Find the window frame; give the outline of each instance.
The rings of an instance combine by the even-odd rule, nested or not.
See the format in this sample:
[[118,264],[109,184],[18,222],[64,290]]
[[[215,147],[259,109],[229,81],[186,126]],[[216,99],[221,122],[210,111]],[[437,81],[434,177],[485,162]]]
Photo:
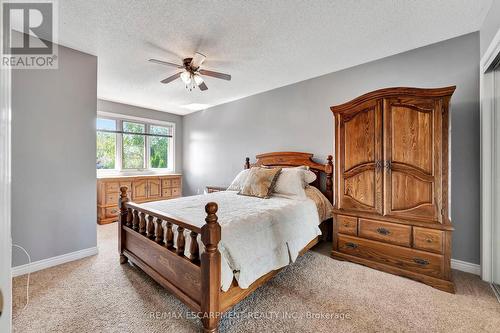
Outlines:
[[99,118],[112,120],[116,121],[116,131],[123,131],[123,122],[132,122],[145,125],[145,134],[149,132],[151,125],[156,126],[171,127],[172,133],[171,141],[169,146],[168,161],[171,162],[168,168],[151,168],[150,153],[149,136],[145,135],[144,145],[144,168],[140,169],[127,169],[123,168],[123,134],[116,134],[115,159],[115,169],[96,169],[97,175],[99,176],[114,175],[128,175],[166,173],[175,173],[175,152],[176,130],[176,124],[172,122],[163,121],[139,117],[124,115],[106,112],[98,111],[96,119]]

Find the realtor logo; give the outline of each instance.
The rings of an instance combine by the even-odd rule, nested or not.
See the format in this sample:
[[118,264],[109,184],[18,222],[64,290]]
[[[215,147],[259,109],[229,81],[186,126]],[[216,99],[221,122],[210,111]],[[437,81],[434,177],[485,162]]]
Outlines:
[[2,4],[2,67],[8,67],[18,69],[57,69],[57,45],[56,34],[57,36],[55,8],[57,4],[52,1],[47,1],[33,0],[29,2],[4,0]]

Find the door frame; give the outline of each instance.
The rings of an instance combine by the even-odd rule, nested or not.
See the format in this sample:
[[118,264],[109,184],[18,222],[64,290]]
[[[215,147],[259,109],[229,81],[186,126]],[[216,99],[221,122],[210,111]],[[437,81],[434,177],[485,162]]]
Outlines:
[[[11,256],[12,252],[11,241],[11,183],[11,98],[11,69],[1,68],[0,73],[1,88],[0,89],[0,173],[0,273],[0,286],[3,296],[3,305],[2,314],[0,317],[0,332],[11,332],[12,322],[12,293]],[[3,6],[0,6],[0,17],[2,17]],[[0,40],[3,40],[3,33],[0,33],[2,35]]]
[[481,148],[480,152],[481,174],[481,275],[482,279],[488,282],[493,282],[495,277],[495,269],[497,278],[500,279],[500,264],[494,264],[493,250],[495,245],[500,247],[500,209],[498,201],[500,198],[500,184],[496,184],[497,177],[500,177],[500,146],[497,142],[500,138],[500,134],[497,134],[500,129],[495,123],[500,122],[500,105],[494,101],[495,92],[495,75],[494,67],[500,56],[500,28],[481,59],[480,66],[480,125],[481,135],[480,142]]

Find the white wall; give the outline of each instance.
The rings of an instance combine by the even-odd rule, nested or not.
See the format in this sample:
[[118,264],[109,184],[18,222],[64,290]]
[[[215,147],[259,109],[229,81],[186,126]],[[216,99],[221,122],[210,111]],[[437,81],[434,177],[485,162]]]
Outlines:
[[[97,97],[97,57],[59,46],[59,70],[14,70],[12,74],[12,231],[13,243],[24,247],[30,254],[33,261],[44,259],[96,246],[96,171],[95,167],[96,145],[95,125]],[[13,250],[13,267],[27,263],[25,255],[18,250]]]

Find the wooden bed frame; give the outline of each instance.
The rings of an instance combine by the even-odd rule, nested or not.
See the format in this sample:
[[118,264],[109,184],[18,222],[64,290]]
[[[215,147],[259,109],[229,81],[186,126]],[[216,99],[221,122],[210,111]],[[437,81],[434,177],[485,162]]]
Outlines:
[[[121,264],[131,261],[161,285],[167,289],[198,314],[202,321],[204,332],[217,332],[221,315],[277,274],[280,270],[273,271],[261,277],[246,289],[240,289],[235,279],[227,292],[221,291],[221,255],[218,249],[218,244],[221,239],[221,228],[217,221],[217,204],[213,202],[206,204],[205,209],[206,213],[205,224],[200,228],[178,218],[153,209],[146,209],[128,200],[126,187],[122,187],[120,198],[119,240],[118,244]],[[320,189],[321,182],[320,175],[324,173],[326,178],[326,190],[322,191],[329,200],[333,202],[333,190],[332,181],[333,169],[332,156],[328,156],[327,164],[323,165],[312,160],[313,154],[290,152],[276,152],[256,155],[257,160],[254,166],[270,166],[291,167],[305,165],[317,174],[317,179],[312,185]],[[184,255],[185,243],[184,229],[190,230],[190,259]],[[200,258],[197,237],[200,233],[205,249]],[[317,243],[320,238],[315,238],[300,253],[303,254]],[[173,224],[177,226],[178,231],[176,246],[174,244]],[[245,170],[251,167],[250,160],[246,157]],[[166,231],[162,226],[162,221],[166,221]]]

